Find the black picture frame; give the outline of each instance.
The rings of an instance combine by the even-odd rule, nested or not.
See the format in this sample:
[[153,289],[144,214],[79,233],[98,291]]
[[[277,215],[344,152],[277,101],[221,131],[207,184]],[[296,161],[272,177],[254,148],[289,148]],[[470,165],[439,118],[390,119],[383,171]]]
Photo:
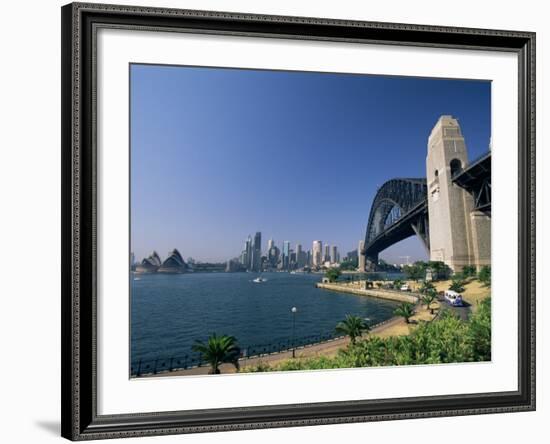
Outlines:
[[[62,89],[62,331],[62,436],[71,440],[78,440],[324,424],[524,411],[535,410],[535,33],[512,31],[460,28],[298,17],[273,16],[96,4],[73,3],[62,7]],[[518,391],[372,400],[161,412],[101,416],[97,414],[96,349],[96,178],[97,174],[95,124],[95,33],[98,27],[190,32],[283,38],[512,52],[517,55],[519,70],[519,137],[518,142],[519,180],[518,357]]]

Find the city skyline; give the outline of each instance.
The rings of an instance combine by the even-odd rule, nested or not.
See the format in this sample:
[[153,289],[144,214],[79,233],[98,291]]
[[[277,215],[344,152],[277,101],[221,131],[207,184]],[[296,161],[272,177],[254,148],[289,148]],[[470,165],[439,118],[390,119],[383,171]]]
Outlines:
[[[278,242],[271,237],[262,243],[259,250],[262,256],[268,256],[270,248],[277,247],[282,254],[287,243],[289,251],[297,253],[301,251],[304,253],[313,253],[314,245],[319,240],[310,241],[310,248],[307,247],[307,243],[294,242],[286,240]],[[243,241],[244,247],[239,254],[236,253],[224,258],[213,260],[202,260],[191,254],[185,254],[181,253],[185,260],[189,259],[200,262],[211,262],[220,263],[240,258],[241,254],[248,250],[248,245],[250,245],[250,251],[253,251],[255,244],[254,242],[247,243],[253,240],[252,235],[248,235]],[[333,244],[328,242],[320,241],[325,249],[321,259],[326,259],[326,247],[331,249],[329,254],[331,262],[335,262],[333,252],[334,250],[340,261],[342,251],[337,244]],[[162,258],[162,253],[158,249],[154,249],[141,256],[137,255],[134,251],[130,251],[131,263],[139,263],[154,253],[156,253]],[[183,251],[175,245],[167,252],[166,256],[169,256],[174,250]],[[359,240],[356,247],[350,251],[359,249]],[[261,230],[255,233],[260,235],[261,240]],[[279,244],[282,248],[278,248]]]
[[[296,268],[324,266],[328,263],[333,264],[339,264],[352,259],[357,261],[357,270],[364,270],[365,259],[359,254],[364,245],[364,240],[359,240],[355,248],[345,252],[335,244],[325,243],[321,240],[314,240],[311,244],[311,248],[303,248],[303,244],[299,243],[293,244],[289,241],[281,241],[282,248],[277,248],[277,243],[272,237],[265,242],[265,249],[260,245],[259,258],[265,260],[262,265],[269,268],[272,248],[276,250],[277,259],[283,260],[281,269],[286,270],[290,269],[289,264],[284,262],[285,250],[290,258],[295,253],[294,264]],[[243,259],[243,254],[251,254],[256,246],[255,242],[251,242],[253,237],[249,234],[244,243],[244,248],[240,254],[218,260],[201,260],[189,255],[183,260],[187,261],[187,265],[194,263],[226,264],[230,262],[238,262],[246,267],[242,270],[257,271],[262,271],[261,267],[253,263],[254,259]],[[137,257],[134,252],[130,252],[130,265],[137,265],[146,260],[150,261],[151,257],[156,257],[159,263],[163,263],[162,256],[157,250],[152,250],[149,254],[141,258]],[[398,258],[406,261],[390,261],[381,257],[380,259],[390,265],[401,266],[413,263],[417,260],[429,260],[420,258],[411,258],[411,256],[402,256]],[[315,255],[316,244],[321,246],[319,258],[316,262]],[[167,255],[167,259],[176,252],[180,254],[178,248],[172,248]],[[256,232],[255,239],[259,234],[261,240],[261,232]],[[274,269],[277,264],[271,264]]]
[[[313,240],[328,239],[329,245],[336,244],[341,253],[353,250],[364,236],[371,202],[378,187],[392,177],[425,177],[426,146],[430,130],[441,114],[452,114],[460,119],[471,159],[487,151],[490,138],[490,82],[339,74],[131,65],[131,250],[139,261],[155,250],[164,255],[176,246],[183,256],[206,262],[222,261],[238,256],[244,241],[242,234],[260,232],[282,249],[284,240],[311,249]],[[381,253],[380,257],[391,263],[428,258],[421,242],[413,236]]]

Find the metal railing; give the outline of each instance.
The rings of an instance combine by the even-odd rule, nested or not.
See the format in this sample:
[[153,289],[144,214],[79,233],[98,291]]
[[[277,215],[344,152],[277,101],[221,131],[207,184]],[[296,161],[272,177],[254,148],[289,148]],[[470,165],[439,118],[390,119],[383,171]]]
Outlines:
[[[147,360],[139,359],[132,362],[130,372],[132,376],[139,376],[184,370],[209,365],[202,358],[201,353],[190,353],[181,356],[177,356],[168,358]],[[241,347],[241,352],[240,359],[251,359],[278,353],[290,351],[293,349],[301,349],[321,343],[332,341],[343,338],[343,336],[336,336],[330,333],[295,338],[294,341],[290,339],[268,344],[254,344]]]
[[[269,344],[254,344],[242,347],[241,348],[240,362],[244,364],[243,360],[253,359],[285,352],[290,352],[294,349],[301,350],[324,343],[327,343],[345,338],[345,336],[338,336],[333,333],[324,333],[326,334],[311,335],[294,339],[294,343],[291,339]],[[191,369],[210,365],[202,359],[202,355],[198,353],[191,353],[183,355],[166,358],[161,358],[148,360],[138,359],[131,363],[130,373],[132,377],[151,375]],[[378,327],[394,319],[390,318],[375,324],[369,325],[370,329]]]

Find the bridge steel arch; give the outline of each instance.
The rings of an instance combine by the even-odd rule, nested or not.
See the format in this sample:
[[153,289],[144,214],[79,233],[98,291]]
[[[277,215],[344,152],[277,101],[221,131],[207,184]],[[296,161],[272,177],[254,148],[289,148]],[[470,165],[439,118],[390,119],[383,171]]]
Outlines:
[[[419,236],[429,251],[429,238],[426,179],[420,178],[395,178],[384,183],[378,190],[371,207],[365,238],[365,247],[363,252],[370,267],[374,266],[378,261],[378,253],[390,246],[402,240],[415,234]],[[390,214],[396,207],[400,216],[393,220]]]

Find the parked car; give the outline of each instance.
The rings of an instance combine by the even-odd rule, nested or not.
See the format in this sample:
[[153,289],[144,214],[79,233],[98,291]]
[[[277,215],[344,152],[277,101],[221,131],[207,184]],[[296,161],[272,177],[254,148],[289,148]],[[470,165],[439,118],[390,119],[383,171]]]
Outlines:
[[411,291],[411,289],[409,285],[407,284],[403,284],[400,288],[401,291]]
[[462,295],[459,293],[455,291],[451,290],[447,290],[444,294],[445,299],[450,305],[455,306],[463,306],[463,302]]

